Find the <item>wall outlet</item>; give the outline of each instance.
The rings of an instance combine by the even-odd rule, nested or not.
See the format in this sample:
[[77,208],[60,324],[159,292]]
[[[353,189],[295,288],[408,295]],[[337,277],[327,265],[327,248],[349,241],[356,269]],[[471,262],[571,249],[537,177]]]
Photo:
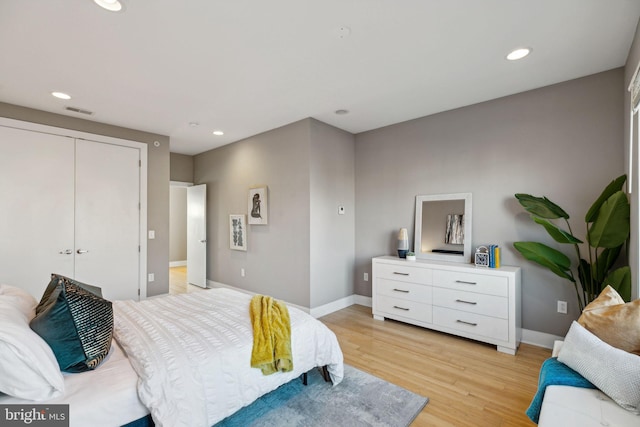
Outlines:
[[366,281],[370,280],[369,279],[369,277],[368,273],[365,272],[363,276],[363,280]]
[[567,314],[567,302],[558,300],[557,303],[557,312],[563,314]]
[[338,209],[338,213],[339,215],[343,215],[345,214],[345,210],[344,206],[339,206]]
[[245,277],[245,269],[243,268],[242,267],[240,271],[241,277]]
[[148,282],[154,282],[155,279],[154,274],[155,273],[149,273],[148,276]]

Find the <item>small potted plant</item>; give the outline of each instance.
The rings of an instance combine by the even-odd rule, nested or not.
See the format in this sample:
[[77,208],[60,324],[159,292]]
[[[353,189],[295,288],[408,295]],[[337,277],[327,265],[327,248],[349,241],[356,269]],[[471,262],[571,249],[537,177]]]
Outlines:
[[416,256],[414,252],[409,251],[406,255],[406,260],[409,261],[414,261],[416,260]]

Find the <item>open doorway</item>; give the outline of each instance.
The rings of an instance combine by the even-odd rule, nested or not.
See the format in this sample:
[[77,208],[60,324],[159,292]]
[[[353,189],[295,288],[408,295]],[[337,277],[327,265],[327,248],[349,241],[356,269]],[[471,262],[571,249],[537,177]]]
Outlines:
[[190,183],[178,182],[171,182],[170,191],[170,262],[169,266],[170,294],[176,294],[190,292],[206,287],[206,185],[200,185],[194,186]]

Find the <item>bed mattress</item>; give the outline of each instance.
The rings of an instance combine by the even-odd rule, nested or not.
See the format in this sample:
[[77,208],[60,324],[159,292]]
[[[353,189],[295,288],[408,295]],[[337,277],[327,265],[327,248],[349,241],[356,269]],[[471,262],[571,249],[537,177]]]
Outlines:
[[149,412],[138,398],[136,387],[138,377],[120,346],[114,339],[110,352],[104,362],[93,371],[74,374],[63,373],[65,385],[65,395],[61,397],[42,402],[35,402],[16,398],[0,393],[0,404],[32,404],[36,405],[57,404],[69,404],[70,427],[107,427],[120,426],[146,416]]
[[138,302],[128,301],[114,301],[115,336],[126,352],[134,369],[139,376],[138,391],[141,400],[150,410],[156,425],[170,427],[210,426],[283,384],[318,366],[326,366],[334,385],[339,383],[343,376],[343,356],[334,333],[319,321],[298,309],[289,306],[291,329],[291,349],[293,357],[293,371],[264,376],[260,369],[250,367],[253,338],[253,332],[249,314],[250,295],[227,289],[219,288],[194,293],[175,295]]

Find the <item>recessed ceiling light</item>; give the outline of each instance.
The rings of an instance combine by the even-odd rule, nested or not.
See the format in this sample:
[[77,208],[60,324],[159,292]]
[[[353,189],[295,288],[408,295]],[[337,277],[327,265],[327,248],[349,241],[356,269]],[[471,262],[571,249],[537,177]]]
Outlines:
[[509,53],[506,57],[507,60],[513,61],[521,59],[525,57],[531,53],[532,49],[528,48],[518,48]]
[[101,7],[109,11],[116,12],[120,11],[122,8],[122,4],[117,0],[94,0],[95,3]]
[[191,127],[195,127],[194,128],[199,126],[199,123],[197,122],[189,122],[189,126]]
[[220,130],[217,130],[213,131],[213,134],[217,136],[221,136],[224,135],[224,132]]
[[71,99],[71,96],[65,93],[55,91],[50,94],[53,96],[60,99],[67,100]]
[[343,109],[339,109],[334,112],[337,115],[345,115],[349,113],[349,110]]

